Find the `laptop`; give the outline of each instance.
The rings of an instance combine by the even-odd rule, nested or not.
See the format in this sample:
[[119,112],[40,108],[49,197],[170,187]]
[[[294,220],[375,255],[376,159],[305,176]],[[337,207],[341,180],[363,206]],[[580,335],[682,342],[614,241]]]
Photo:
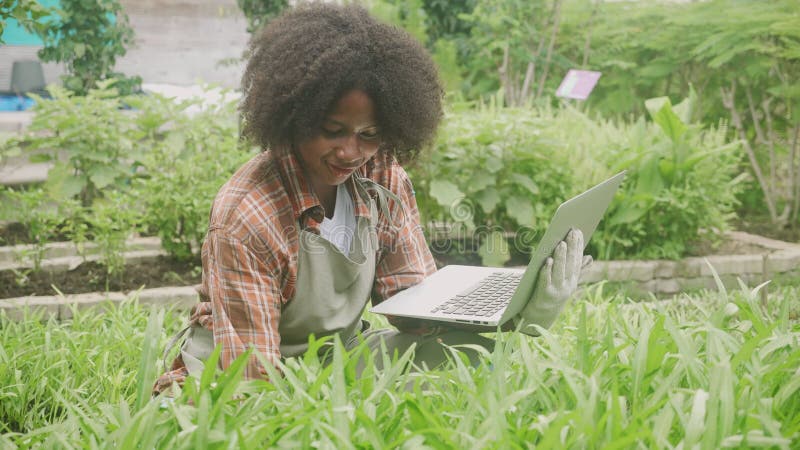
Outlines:
[[539,272],[547,258],[551,256],[557,244],[564,239],[571,229],[580,229],[584,237],[584,246],[588,242],[613,198],[625,175],[623,171],[561,204],[556,211],[547,229],[532,255],[528,266],[524,269],[450,265],[442,268],[418,284],[400,292],[370,309],[374,313],[441,321],[465,323],[497,327],[519,314],[532,296]]

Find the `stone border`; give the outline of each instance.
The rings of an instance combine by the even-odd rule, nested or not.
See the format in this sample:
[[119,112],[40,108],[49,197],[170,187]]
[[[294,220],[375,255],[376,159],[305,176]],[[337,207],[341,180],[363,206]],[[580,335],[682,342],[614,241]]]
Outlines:
[[[582,275],[581,284],[585,284],[605,280],[630,284],[634,294],[649,295],[670,295],[687,290],[700,289],[716,289],[716,283],[706,261],[710,262],[727,288],[738,288],[737,277],[748,283],[757,283],[778,275],[800,276],[800,245],[783,242],[741,232],[731,232],[731,238],[766,249],[764,254],[748,255],[719,255],[704,257],[691,257],[676,261],[597,261]],[[198,302],[198,295],[194,287],[167,287],[147,289],[125,293],[94,293],[60,296],[34,296],[0,299],[0,311],[13,320],[20,320],[30,311],[44,311],[45,317],[54,317],[60,320],[71,318],[75,309],[82,309],[120,303],[128,298],[136,297],[141,304],[164,306],[188,309]]]
[[130,298],[137,298],[140,304],[167,307],[175,307],[181,309],[189,309],[198,302],[198,294],[193,286],[184,287],[167,287],[137,290],[126,293],[115,292],[105,293],[92,293],[62,296],[33,296],[4,299],[0,300],[0,314],[4,314],[12,320],[18,321],[23,319],[29,313],[42,313],[45,319],[52,317],[58,320],[72,319],[74,310],[83,310],[95,307],[104,308],[110,305],[117,305]]
[[737,277],[750,284],[763,282],[779,275],[800,276],[800,245],[775,240],[742,232],[729,232],[728,235],[734,240],[760,247],[766,251],[762,254],[728,255],[716,255],[704,257],[691,257],[676,261],[656,260],[626,261],[595,261],[580,279],[582,284],[604,280],[629,284],[633,294],[647,295],[649,292],[657,295],[670,295],[689,290],[718,288],[708,264],[709,262],[719,276],[726,288],[739,288]]
[[[89,242],[79,245],[71,242],[63,242],[49,243],[44,246],[40,268],[55,272],[60,272],[72,270],[85,261],[95,261],[101,259],[100,250],[95,243]],[[167,253],[161,248],[160,237],[139,237],[127,241],[124,256],[126,262],[134,263],[154,259]],[[0,247],[0,271],[26,269],[34,268],[35,264],[30,255],[37,252],[36,246],[28,244]]]

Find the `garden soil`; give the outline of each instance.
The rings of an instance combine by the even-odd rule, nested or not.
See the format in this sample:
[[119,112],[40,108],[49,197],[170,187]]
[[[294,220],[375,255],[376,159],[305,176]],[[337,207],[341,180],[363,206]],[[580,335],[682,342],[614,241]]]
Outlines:
[[200,283],[200,261],[193,261],[188,263],[165,257],[159,257],[155,260],[136,264],[127,265],[123,274],[107,275],[105,267],[95,262],[85,262],[73,270],[64,272],[32,271],[21,270],[0,272],[0,298],[9,298],[33,295],[56,295],[60,293],[71,294],[94,292],[127,292],[145,287],[152,288],[170,286],[190,286]]
[[[152,288],[170,286],[189,286],[201,283],[199,260],[189,261],[179,261],[173,258],[162,256],[154,260],[142,263],[126,265],[124,273],[107,275],[106,268],[95,262],[85,262],[73,270],[64,272],[34,271],[30,270],[0,271],[0,299],[36,295],[77,294],[91,292],[127,292],[141,288]],[[761,247],[738,241],[725,240],[715,246],[707,244],[697,244],[690,253],[695,256],[744,254],[760,254],[767,251]],[[481,257],[475,252],[438,252],[434,244],[433,255],[437,267],[454,264],[465,265],[481,265]],[[25,242],[26,230],[7,225],[0,228],[0,244],[19,244]],[[526,265],[528,256],[516,253],[506,266],[517,267]]]

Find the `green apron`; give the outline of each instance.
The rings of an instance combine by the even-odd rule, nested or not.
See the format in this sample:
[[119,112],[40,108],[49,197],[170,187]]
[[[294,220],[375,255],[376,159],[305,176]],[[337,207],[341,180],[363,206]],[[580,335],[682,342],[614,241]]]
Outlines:
[[[457,331],[425,337],[389,329],[367,330],[368,324],[360,319],[369,300],[375,276],[378,241],[376,230],[378,215],[376,203],[368,194],[369,189],[376,191],[382,213],[390,220],[387,197],[392,197],[399,206],[401,201],[389,190],[367,178],[355,178],[356,193],[369,204],[370,218],[358,217],[355,233],[349,254],[345,255],[336,246],[317,234],[302,229],[299,238],[298,271],[295,296],[283,306],[278,330],[281,338],[280,351],[283,358],[303,355],[308,348],[308,337],[313,334],[318,338],[338,334],[347,349],[353,349],[364,339],[372,352],[380,351],[382,342],[390,356],[396,352],[400,355],[416,344],[414,363],[418,366],[436,367],[447,361],[448,353],[444,345],[474,344],[491,350],[495,341],[473,333]],[[214,347],[212,332],[200,326],[188,328],[188,334],[181,348],[181,354],[189,374],[198,378],[203,369],[203,363],[210,355]],[[479,359],[476,351],[467,348],[466,352],[473,364],[477,364]],[[374,358],[375,364],[380,364],[383,358]],[[364,370],[361,363],[358,371]]]

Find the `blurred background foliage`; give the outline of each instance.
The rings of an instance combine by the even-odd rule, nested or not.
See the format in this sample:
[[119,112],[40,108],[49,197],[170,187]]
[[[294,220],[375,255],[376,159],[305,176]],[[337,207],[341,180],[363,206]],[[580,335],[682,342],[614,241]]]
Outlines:
[[738,198],[740,214],[760,223],[761,231],[777,233],[789,227],[795,237],[800,219],[800,197],[798,139],[800,132],[800,9],[796,0],[749,1],[745,0],[716,0],[697,2],[570,0],[366,0],[366,5],[381,19],[405,28],[428,47],[438,64],[452,100],[481,101],[501,94],[503,106],[558,106],[564,102],[552,96],[567,70],[577,68],[600,71],[603,75],[588,102],[578,106],[592,117],[621,121],[647,116],[646,99],[664,96],[676,104],[691,95],[694,99],[686,121],[712,126],[722,123],[728,139],[741,141],[742,167],[750,176]]
[[[447,87],[447,116],[434,149],[410,169],[421,211],[432,241],[443,228],[448,233],[484,231],[473,250],[500,236],[515,238],[514,252],[527,252],[558,203],[621,169],[629,169],[629,176],[591,245],[600,258],[678,258],[697,251],[700,242],[717,242],[723,230],[735,227],[797,242],[800,231],[800,11],[796,0],[673,2],[608,2],[597,0],[365,0],[364,4],[379,18],[406,29],[430,49]],[[3,152],[42,154],[44,149],[68,148],[68,158],[60,161],[47,186],[85,208],[106,197],[104,190],[120,191],[144,217],[133,226],[161,236],[169,251],[186,259],[194,255],[203,236],[208,208],[218,187],[253,152],[238,142],[234,104],[222,104],[198,114],[185,114],[193,105],[172,103],[160,97],[119,97],[125,91],[106,82],[73,96],[57,90],[39,106],[32,128],[40,133],[6,141]],[[553,96],[568,69],[599,70],[603,75],[588,101],[578,102]],[[278,0],[239,1],[252,33],[286,7],[286,2]],[[502,264],[514,255],[484,257],[484,263]],[[138,114],[124,116],[119,105],[138,109]]]

